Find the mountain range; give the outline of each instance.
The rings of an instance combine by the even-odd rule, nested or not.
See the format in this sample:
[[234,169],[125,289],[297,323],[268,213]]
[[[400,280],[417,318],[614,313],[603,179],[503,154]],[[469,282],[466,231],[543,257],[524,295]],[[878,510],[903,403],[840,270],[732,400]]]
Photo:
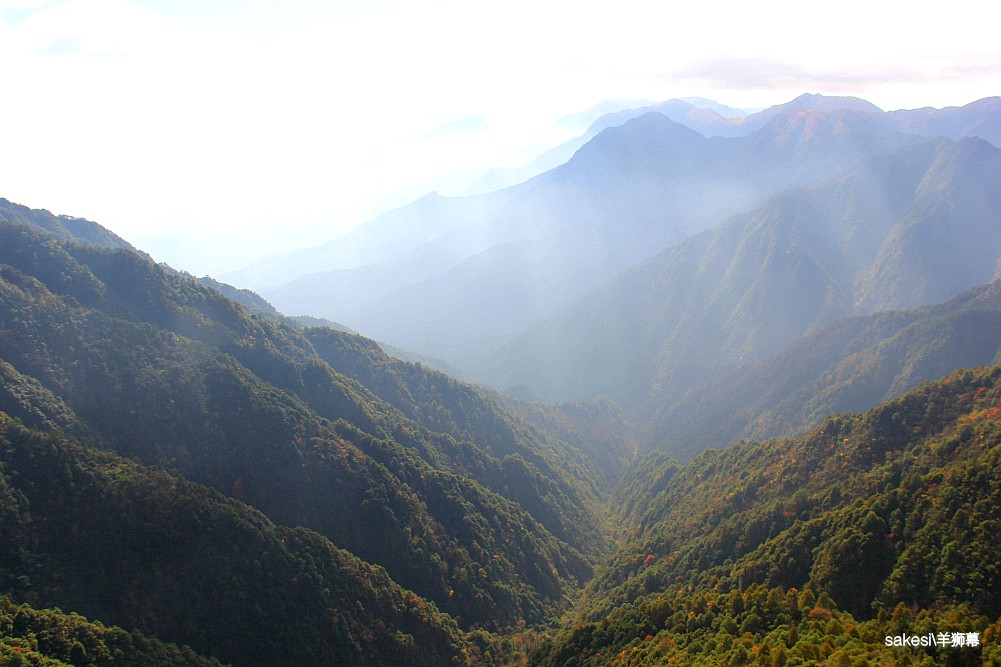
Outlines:
[[927,139],[859,163],[855,168],[816,187],[788,189],[759,206],[668,249],[518,335],[492,356],[481,375],[499,386],[526,384],[539,393],[561,399],[603,394],[625,406],[633,416],[646,417],[649,411],[669,404],[694,385],[710,379],[732,367],[777,353],[800,337],[834,320],[886,310],[936,303],[996,278],[1001,254],[1001,230],[996,223],[1001,204],[1001,150],[978,139],[960,140]]
[[[535,371],[553,347],[529,343],[541,328],[553,328],[568,309],[579,308],[643,262],[682,244],[694,235],[766,207],[796,206],[796,189],[817,190],[860,169],[880,169],[880,159],[900,165],[931,144],[925,130],[959,138],[972,131],[997,141],[1001,108],[992,98],[957,109],[908,113],[883,111],[860,99],[806,96],[755,114],[729,118],[679,100],[602,117],[568,161],[519,185],[477,196],[448,198],[432,195],[379,218],[332,243],[228,275],[226,280],[258,290],[282,311],[324,316],[402,348],[444,359],[467,376],[504,389],[519,387],[530,396],[565,398],[528,374],[495,371],[508,348]],[[853,197],[900,196],[905,185],[876,182],[874,193],[856,192]],[[987,276],[978,282],[965,281],[928,297],[924,304],[947,298],[991,278]],[[883,242],[878,232],[855,229],[855,247]],[[872,312],[886,304],[870,299],[871,310],[846,309],[836,316]],[[950,178],[942,170],[964,168],[943,163],[928,178]],[[716,116],[716,131],[691,119]],[[879,265],[887,270],[906,269],[884,256]],[[609,383],[596,391],[624,399]],[[859,189],[869,187],[867,174],[855,174]],[[954,180],[977,171],[971,162]],[[907,283],[903,273],[882,279]]]
[[[1001,450],[1001,217],[1001,154],[988,135],[998,106],[990,99],[959,109],[885,113],[857,98],[805,97],[756,114],[731,113],[700,99],[640,109],[593,132],[566,163],[516,186],[474,197],[426,197],[299,259],[298,268],[340,262],[279,288],[306,306],[336,296],[352,308],[304,312],[210,277],[198,279],[160,263],[93,221],[0,203],[0,664],[307,665],[856,665],[995,664],[1001,661],[999,454]],[[366,336],[394,332],[508,393],[456,379]],[[896,647],[883,639],[908,635],[956,638],[951,646]],[[263,279],[282,268],[280,261],[253,269]]]

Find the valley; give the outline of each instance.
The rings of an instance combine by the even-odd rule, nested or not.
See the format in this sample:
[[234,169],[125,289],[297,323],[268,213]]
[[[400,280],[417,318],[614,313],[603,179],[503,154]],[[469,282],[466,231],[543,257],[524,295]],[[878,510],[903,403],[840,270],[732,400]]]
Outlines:
[[[263,261],[226,275],[198,278],[160,262],[96,222],[0,201],[0,665],[703,665],[1001,665],[1001,128],[997,97],[958,108],[886,112],[858,98],[806,95],[756,113],[737,112],[702,99],[676,100],[601,115],[582,135],[501,189],[454,197],[429,194],[323,245]],[[896,646],[885,637],[963,634],[963,646]]]

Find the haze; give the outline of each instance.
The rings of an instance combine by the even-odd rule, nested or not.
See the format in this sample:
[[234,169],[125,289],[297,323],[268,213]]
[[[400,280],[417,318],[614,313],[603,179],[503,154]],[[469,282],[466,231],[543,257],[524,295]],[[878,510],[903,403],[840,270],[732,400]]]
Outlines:
[[0,119],[4,140],[0,195],[25,204],[97,220],[161,260],[194,273],[219,275],[263,256],[329,240],[380,213],[430,192],[456,193],[490,165],[522,163],[540,149],[569,137],[551,123],[607,99],[703,96],[737,108],[762,108],[806,92],[859,95],[885,109],[962,105],[1001,90],[1001,48],[980,3],[954,2],[947,13],[914,4],[845,2],[829,15],[790,2],[720,3],[702,7],[633,1],[599,9],[568,2],[338,2],[249,3],[103,0],[0,1],[0,66],[6,86]]

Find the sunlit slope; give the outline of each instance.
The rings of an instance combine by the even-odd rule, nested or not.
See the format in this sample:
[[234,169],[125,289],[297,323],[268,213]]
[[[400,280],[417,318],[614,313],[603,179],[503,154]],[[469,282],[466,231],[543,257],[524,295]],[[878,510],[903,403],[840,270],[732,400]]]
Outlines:
[[[627,656],[626,664],[748,664],[765,654],[767,661],[831,661],[836,664],[921,664],[928,654],[940,664],[990,664],[987,656],[999,657],[997,642],[1001,628],[999,508],[1001,501],[1001,367],[960,371],[861,415],[829,418],[805,436],[790,440],[741,443],[729,449],[707,451],[680,467],[658,454],[638,464],[620,487],[620,547],[592,581],[576,620],[533,660],[532,664],[615,664]],[[926,633],[975,632],[982,648],[895,649],[885,646],[886,635]]]

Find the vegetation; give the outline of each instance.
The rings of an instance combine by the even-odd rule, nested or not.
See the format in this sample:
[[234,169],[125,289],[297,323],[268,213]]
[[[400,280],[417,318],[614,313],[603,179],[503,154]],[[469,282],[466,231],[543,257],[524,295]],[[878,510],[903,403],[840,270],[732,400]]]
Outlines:
[[108,627],[98,622],[91,622],[78,614],[66,614],[57,609],[37,610],[25,604],[15,605],[7,595],[0,598],[0,664],[4,667],[82,665],[107,666],[136,665],[191,667],[221,665],[217,660],[201,657],[186,647],[181,648],[158,641],[135,631],[129,633],[118,627]]
[[389,358],[368,340],[327,329],[304,329],[258,319],[218,293],[128,251],[62,243],[21,226],[5,224],[0,227],[0,304],[2,308],[5,372],[12,380],[1,408],[40,428],[57,425],[93,445],[112,449],[146,465],[155,465],[250,503],[281,524],[311,527],[369,562],[384,565],[394,579],[459,618],[465,627],[511,628],[521,621],[537,622],[560,610],[573,588],[590,577],[591,563],[605,546],[595,481],[567,443],[538,433],[528,422],[495,400],[443,375]]
[[[127,461],[115,455],[90,449],[58,436],[31,431],[0,414],[2,530],[4,536],[0,566],[5,590],[37,608],[63,606],[117,625],[194,647],[198,652],[238,664],[365,664],[372,658],[383,664],[451,664],[462,657],[462,638],[454,623],[421,598],[397,586],[382,569],[367,565],[310,530],[278,527],[257,511],[202,486]],[[16,624],[8,633],[28,632]]]
[[[981,358],[996,362],[998,284],[987,285],[942,306],[840,322],[780,356],[703,387],[709,405],[697,420],[683,417],[699,397],[688,396],[668,418],[690,424],[692,458],[682,463],[663,450],[634,461],[641,438],[618,405],[604,399],[548,406],[503,396],[392,356],[362,335],[290,321],[253,295],[159,266],[92,222],[28,210],[0,199],[0,665],[212,665],[612,665],[1001,665],[1001,366],[961,370],[886,402],[917,381]],[[823,191],[788,194],[799,214],[779,225],[751,216],[772,240],[788,232],[801,241],[806,213],[825,210]],[[803,435],[702,451],[697,437],[755,436],[755,428],[795,429],[820,421]],[[847,396],[880,405],[862,414],[819,415],[842,410]],[[938,169],[962,170],[965,153],[943,150]],[[937,637],[938,645],[891,646],[886,637]]]
[[[975,138],[959,141],[901,136],[886,132],[871,115],[793,113],[740,140],[752,165],[733,155],[724,168],[734,173],[731,189],[752,170],[761,176],[778,163],[784,185],[731,217],[721,217],[678,243],[654,246],[662,250],[511,337],[485,363],[484,376],[501,387],[524,385],[541,395],[562,400],[604,395],[619,403],[636,423],[652,425],[642,444],[645,451],[661,447],[667,438],[683,457],[693,456],[706,441],[698,426],[706,424],[719,436],[710,446],[727,446],[730,432],[703,418],[689,431],[688,410],[666,424],[666,415],[687,392],[739,367],[780,353],[800,338],[840,319],[943,302],[996,278],[1001,235],[996,221],[1001,199],[1001,150]],[[936,357],[945,362],[925,378],[940,377],[956,368],[949,352],[963,357],[960,340],[957,346],[945,346]],[[633,146],[619,146],[624,164],[646,153],[635,145],[660,138],[653,131],[635,136]],[[722,391],[726,407],[716,412],[727,418],[734,403],[749,423],[762,414]],[[670,228],[679,223],[666,206],[657,209],[659,226]],[[973,320],[961,333],[975,340],[981,330]],[[774,399],[793,398],[793,409],[811,396],[783,396],[780,389]],[[664,142],[678,154],[684,154],[684,142]],[[707,193],[694,208],[700,211],[715,197]],[[690,395],[689,408],[712,404]],[[830,413],[807,414],[809,426]],[[712,176],[700,176],[699,187],[711,188]],[[970,353],[961,363],[997,363],[992,357],[969,362]],[[692,156],[685,168],[698,170],[698,156]],[[842,161],[839,168],[822,176],[833,160]],[[659,155],[654,164],[661,168],[671,158]],[[927,338],[921,344],[934,351],[936,339]],[[884,400],[881,393],[866,408]]]
[[[1001,367],[957,372],[862,415],[830,418],[801,439],[742,443],[725,450],[710,450],[679,467],[661,454],[639,463],[618,489],[620,548],[590,584],[575,622],[532,660],[536,664],[664,664],[673,658],[680,664],[922,664],[927,656],[937,664],[988,664],[1001,657],[1001,569],[1001,529],[996,509],[1001,505]],[[884,637],[905,633],[979,632],[983,647],[920,650],[886,647]]]

